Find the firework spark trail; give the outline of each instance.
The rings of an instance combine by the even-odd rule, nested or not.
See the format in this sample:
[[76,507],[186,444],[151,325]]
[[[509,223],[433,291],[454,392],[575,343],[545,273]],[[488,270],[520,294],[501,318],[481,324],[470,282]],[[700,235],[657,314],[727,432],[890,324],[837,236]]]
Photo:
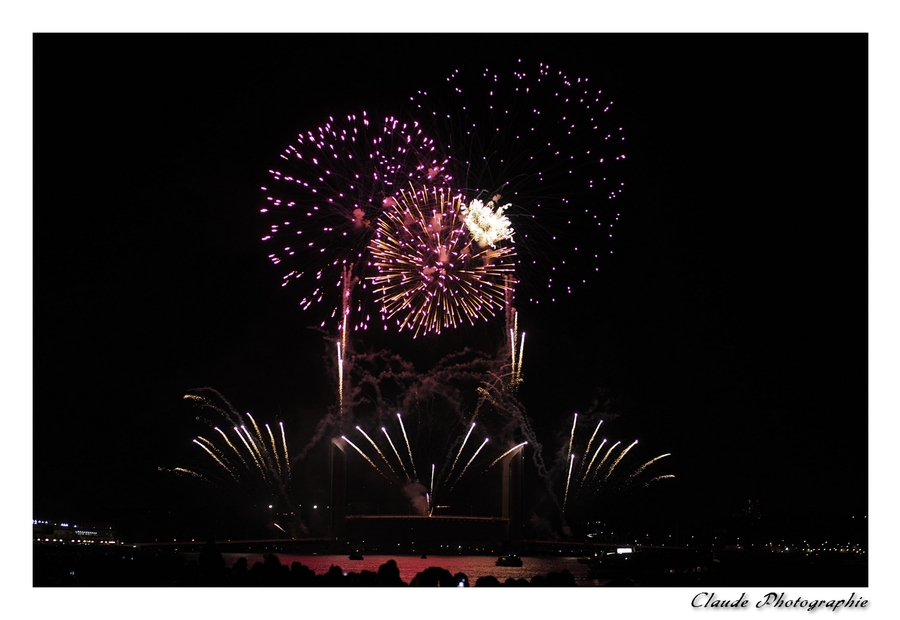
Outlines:
[[386,437],[402,468],[407,480],[411,480],[408,472],[398,452],[385,427],[382,426],[381,429],[383,433]]
[[351,275],[351,270],[349,266],[344,266],[342,273],[342,319],[339,325],[341,340],[344,352],[348,350],[349,342],[349,323],[350,309],[352,298],[352,290],[357,279]]
[[264,442],[263,437],[258,426],[250,413],[248,412],[246,415],[250,420],[255,430],[260,443],[264,446]]
[[273,523],[274,526],[286,534],[290,535],[279,525],[280,524],[275,523]]
[[386,477],[372,460],[358,447],[354,444],[349,439],[342,435],[341,438],[345,441],[357,451],[373,468],[377,472],[384,477]]
[[[590,454],[591,447],[599,429],[603,422],[602,418],[598,423],[589,440],[585,451],[585,455]],[[585,474],[585,467],[586,459],[582,459],[580,465],[580,471]],[[582,480],[583,483],[583,477]]]
[[610,447],[596,467],[593,474],[591,478],[592,482],[597,475],[612,452],[621,442],[620,440]]
[[489,470],[498,463],[505,457],[514,451],[528,444],[528,442],[524,441],[511,448],[502,454],[493,461],[485,469],[483,473]]
[[279,478],[283,477],[282,469],[280,460],[278,456],[277,448],[274,436],[267,422],[265,425],[271,441],[272,449],[272,456],[277,466]]
[[358,424],[355,428],[365,437],[376,451],[381,457],[392,473],[396,474],[396,472],[389,462],[384,454],[377,445],[372,439]]
[[[239,429],[244,429],[245,433],[247,431],[243,427],[239,427],[235,426],[234,430],[243,443],[253,459],[253,460],[265,478],[266,478],[266,474],[264,469],[262,465],[257,458],[253,450],[247,442],[247,441],[241,433]],[[250,433],[247,433],[248,438]]]
[[158,471],[175,473],[181,475],[181,474],[188,475],[201,480],[205,482],[210,483],[209,479],[202,475],[192,470],[184,468],[177,467],[170,469],[163,467],[158,467],[157,469]]
[[343,375],[343,360],[341,344],[337,342],[337,353],[339,388],[339,415],[343,418],[343,386],[344,382]]
[[244,432],[249,442],[249,444],[255,453],[254,458],[258,458],[258,462],[263,470],[266,470],[266,460],[262,453],[256,440],[245,426],[241,425],[240,427]]
[[657,476],[646,482],[643,486],[643,489],[647,487],[652,483],[659,480],[666,479],[674,479],[675,477],[674,475],[668,474],[667,475],[663,475]]
[[198,445],[202,448],[224,469],[230,474],[235,481],[238,481],[238,478],[232,470],[211,450],[205,445],[196,439],[192,442]]
[[522,370],[523,360],[524,354],[525,332],[522,332],[521,334],[519,355],[516,370],[516,384],[523,382],[522,375]]
[[284,458],[286,467],[287,477],[287,482],[289,483],[291,474],[290,461],[289,455],[283,423],[279,421],[284,452]]
[[606,473],[604,477],[604,482],[608,480],[613,471],[626,454],[639,442],[636,439],[634,442],[624,449],[614,461],[609,468]]
[[607,441],[608,440],[604,438],[597,448],[594,454],[585,470],[581,480],[581,485],[583,485],[587,477],[590,473],[592,467],[600,451]]
[[230,467],[231,465],[224,453],[211,441],[201,436],[198,436],[197,439],[203,442],[210,449],[214,451],[219,458],[220,458]]
[[217,431],[240,459],[246,469],[250,469],[246,461],[243,456],[240,452],[232,443],[228,438],[225,433],[218,428],[219,427],[214,427],[214,430]]
[[451,491],[465,474],[471,464],[475,459],[490,439],[486,438],[469,460],[466,465],[462,470],[450,490]]
[[187,393],[184,397],[185,399],[200,402],[202,406],[207,407],[221,414],[230,424],[235,425],[240,424],[240,415],[227,399],[219,392],[213,388],[209,387],[195,388],[198,391],[210,392],[219,398],[228,409],[227,411],[217,406],[205,397]]
[[567,477],[563,503],[563,511],[565,511],[569,490],[570,481],[573,463],[574,463],[575,455],[570,453],[569,465]]
[[[264,439],[260,429],[249,411],[246,415],[250,420],[256,432],[258,442],[253,439],[253,444],[256,449],[261,461],[268,468],[272,467],[271,466],[272,455],[277,463],[278,462],[276,453],[269,454],[268,450],[266,447]],[[279,478],[281,477],[280,463],[278,466]],[[272,444],[274,449],[274,438]],[[271,435],[271,431],[269,431],[270,437]]]
[[670,453],[666,453],[658,456],[648,461],[635,470],[628,478],[625,482],[625,484],[629,484],[632,480],[642,473],[646,468],[655,462],[663,458],[671,455]]
[[572,450],[574,439],[575,430],[577,421],[578,414],[576,412],[574,415],[573,423],[570,435],[567,453],[567,457],[572,454]]
[[413,472],[415,478],[418,479],[418,476],[416,470],[411,448],[407,434],[402,419],[401,415],[398,411],[397,415],[405,441],[410,459]]
[[446,478],[449,479],[452,474],[458,460],[465,446],[467,441],[473,430],[475,426],[475,422],[472,422],[470,427],[462,442],[460,447],[452,463],[449,471]]
[[[510,385],[514,388],[523,382],[522,375],[522,361],[524,350],[525,333],[521,332],[521,338],[517,340],[517,333],[516,328],[510,328],[510,335],[511,371],[511,378]],[[516,353],[516,347],[518,343],[519,349],[518,359]],[[516,319],[517,324],[517,314]]]

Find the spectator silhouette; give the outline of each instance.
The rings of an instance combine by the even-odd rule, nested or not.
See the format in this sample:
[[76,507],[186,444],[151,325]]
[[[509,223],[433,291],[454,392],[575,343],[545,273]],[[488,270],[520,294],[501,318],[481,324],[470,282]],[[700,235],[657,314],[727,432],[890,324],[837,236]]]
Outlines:
[[492,576],[483,576],[476,579],[475,587],[493,587],[501,585],[499,581],[496,577]]
[[405,585],[401,578],[399,569],[395,560],[390,559],[380,566],[377,572],[376,581],[376,585],[391,586],[398,586]]
[[437,567],[429,567],[415,576],[410,585],[413,586],[429,586],[454,587],[458,584],[454,580],[452,575],[448,570]]
[[201,585],[207,585],[220,584],[224,582],[225,572],[225,562],[214,540],[210,538],[201,550],[198,559],[198,580]]

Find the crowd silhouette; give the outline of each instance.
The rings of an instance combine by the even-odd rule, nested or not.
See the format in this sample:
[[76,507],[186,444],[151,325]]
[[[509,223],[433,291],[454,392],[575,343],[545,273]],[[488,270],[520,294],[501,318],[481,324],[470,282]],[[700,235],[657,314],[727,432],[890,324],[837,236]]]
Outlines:
[[452,574],[444,568],[432,566],[418,573],[407,583],[403,581],[395,559],[388,560],[376,570],[346,571],[335,565],[320,575],[299,561],[284,565],[276,555],[271,554],[249,566],[246,558],[240,557],[229,568],[213,540],[205,544],[196,560],[188,560],[178,555],[147,553],[132,553],[110,550],[94,553],[78,553],[43,551],[34,555],[34,586],[304,586],[321,587],[344,586],[420,586],[443,587],[538,586],[575,586],[575,577],[567,570],[534,576],[530,580],[509,578],[502,582],[494,576],[480,576],[472,583],[463,572]]

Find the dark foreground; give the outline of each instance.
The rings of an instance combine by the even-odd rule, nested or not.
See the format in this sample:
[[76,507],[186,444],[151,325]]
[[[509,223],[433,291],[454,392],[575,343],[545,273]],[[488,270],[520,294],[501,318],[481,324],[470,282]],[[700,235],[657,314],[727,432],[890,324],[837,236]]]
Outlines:
[[[319,563],[319,573],[300,561],[285,563],[275,554],[268,554],[251,564],[241,556],[229,566],[213,541],[191,557],[169,552],[141,550],[129,547],[102,548],[35,545],[33,559],[33,586],[162,586],[166,587],[227,586],[433,586],[452,587],[479,586],[576,586],[576,578],[569,570],[563,569],[525,578],[508,577],[504,579],[482,574],[471,582],[464,572],[454,573],[440,566],[442,557],[436,557],[410,579],[408,569],[403,580],[395,559],[388,559],[375,570],[372,562],[367,570],[354,570],[354,562],[349,559],[324,570]],[[868,585],[867,564],[859,559],[839,555],[815,556],[792,554],[712,553],[692,550],[678,552],[652,553],[644,552],[629,558],[617,557],[596,566],[583,566],[598,586],[716,586],[745,587],[767,586],[864,587]]]
[[420,572],[408,583],[402,580],[396,561],[392,559],[385,562],[376,570],[349,571],[337,566],[318,574],[300,562],[283,565],[277,555],[271,554],[249,567],[246,559],[241,557],[229,568],[213,543],[203,548],[197,561],[187,560],[182,555],[153,553],[132,553],[125,549],[71,553],[67,550],[34,549],[34,586],[311,586],[315,587],[342,586],[429,586],[452,587],[513,585],[518,586],[575,586],[575,577],[567,570],[536,576],[529,580],[508,578],[502,583],[495,577],[483,576],[470,583],[467,575],[461,572],[454,574],[435,565]]

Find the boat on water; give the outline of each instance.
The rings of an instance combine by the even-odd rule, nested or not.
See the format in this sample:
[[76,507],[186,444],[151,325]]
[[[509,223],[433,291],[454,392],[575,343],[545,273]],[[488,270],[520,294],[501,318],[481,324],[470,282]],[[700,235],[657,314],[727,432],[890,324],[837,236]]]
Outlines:
[[364,560],[364,558],[360,553],[356,552],[349,554],[349,559],[352,560]]
[[496,566],[519,567],[523,566],[523,562],[521,558],[517,555],[513,554],[507,554],[499,557],[496,562]]

